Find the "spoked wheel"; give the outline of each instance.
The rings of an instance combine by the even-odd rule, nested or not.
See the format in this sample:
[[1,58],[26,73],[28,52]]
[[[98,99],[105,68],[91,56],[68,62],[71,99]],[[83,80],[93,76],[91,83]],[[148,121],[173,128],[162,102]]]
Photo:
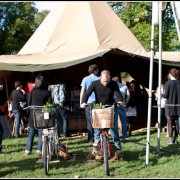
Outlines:
[[48,175],[49,165],[49,150],[48,137],[45,136],[44,139],[44,146],[43,147],[44,151],[43,155],[44,165],[45,175]]
[[109,175],[109,169],[108,154],[108,148],[107,139],[106,135],[103,135],[103,153],[104,161],[105,169],[105,173],[108,177]]

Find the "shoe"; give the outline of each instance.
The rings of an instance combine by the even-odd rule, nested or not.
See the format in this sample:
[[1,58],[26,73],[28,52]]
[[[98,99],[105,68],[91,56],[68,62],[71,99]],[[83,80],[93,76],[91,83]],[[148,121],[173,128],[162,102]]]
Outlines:
[[25,151],[23,155],[25,157],[31,154],[29,153],[28,153]]
[[173,140],[172,137],[168,137],[167,142],[169,144],[173,144]]
[[124,158],[120,149],[117,149],[115,153],[115,159],[117,160],[124,161]]
[[92,154],[95,155],[99,155],[100,154],[100,150],[99,143],[93,143],[93,147]]
[[5,153],[1,151],[0,150],[0,155]]
[[178,140],[177,142],[178,137],[174,137],[173,142],[174,144],[178,144]]
[[20,136],[18,134],[14,133],[13,134],[13,138],[18,138]]

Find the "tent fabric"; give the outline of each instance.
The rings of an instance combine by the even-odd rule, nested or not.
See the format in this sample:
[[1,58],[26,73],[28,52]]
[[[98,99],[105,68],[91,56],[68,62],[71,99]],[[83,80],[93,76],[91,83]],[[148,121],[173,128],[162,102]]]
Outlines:
[[[105,2],[59,2],[58,6],[52,11],[48,15],[17,55],[4,55],[0,56],[0,70],[21,71],[26,71],[28,72],[64,68],[85,62],[95,58],[100,57],[109,52],[113,49],[117,49],[121,51],[125,52],[134,56],[136,55],[145,58],[150,58],[150,52],[147,52],[145,49],[132,33],[115,13],[109,5]],[[164,55],[162,60],[166,60],[168,64],[178,64],[179,61],[177,57],[180,54],[172,54],[174,56]]]

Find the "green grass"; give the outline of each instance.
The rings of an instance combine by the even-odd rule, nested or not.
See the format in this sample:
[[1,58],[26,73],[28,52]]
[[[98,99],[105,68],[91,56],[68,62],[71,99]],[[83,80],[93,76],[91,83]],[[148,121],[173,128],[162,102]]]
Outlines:
[[87,154],[92,150],[92,144],[86,143],[87,137],[64,139],[61,140],[62,143],[68,143],[68,151],[72,153],[77,154],[77,158],[75,162],[62,162],[58,163],[50,164],[49,175],[45,177],[44,173],[43,164],[41,163],[35,163],[38,159],[36,152],[37,142],[37,137],[34,142],[33,152],[30,156],[24,157],[22,155],[24,151],[27,139],[27,138],[12,139],[8,139],[3,141],[3,150],[5,154],[0,155],[0,178],[73,178],[78,175],[81,178],[179,178],[180,176],[179,166],[180,158],[179,154],[173,154],[168,151],[179,152],[180,148],[180,144],[174,145],[167,145],[167,141],[166,132],[161,134],[161,148],[169,152],[161,151],[158,156],[156,149],[157,145],[157,130],[152,130],[151,133],[149,164],[146,168],[146,139],[147,131],[139,131],[133,132],[133,136],[129,137],[129,141],[122,141],[123,154],[126,160],[122,162],[117,162],[109,161],[110,177],[105,176],[104,169],[104,164],[100,162],[87,163],[86,158]]

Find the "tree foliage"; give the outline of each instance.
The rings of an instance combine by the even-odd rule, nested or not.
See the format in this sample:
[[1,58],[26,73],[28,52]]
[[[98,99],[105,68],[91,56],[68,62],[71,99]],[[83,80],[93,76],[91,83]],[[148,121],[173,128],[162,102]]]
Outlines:
[[[109,4],[121,19],[126,25],[133,33],[136,37],[147,50],[150,51],[151,37],[151,31],[152,9],[152,2],[109,2]],[[169,2],[165,11],[163,11],[162,36],[162,50],[165,51],[175,51],[179,50],[180,46],[179,47],[178,37],[177,33],[174,19],[172,9],[170,5],[170,3]],[[155,36],[154,40],[155,44],[155,51],[159,51],[159,27],[155,25]]]
[[16,54],[22,47],[28,39],[29,39],[33,32],[33,30],[31,26],[32,22],[34,21],[35,15],[38,11],[33,2],[1,2],[0,5],[0,54]]

